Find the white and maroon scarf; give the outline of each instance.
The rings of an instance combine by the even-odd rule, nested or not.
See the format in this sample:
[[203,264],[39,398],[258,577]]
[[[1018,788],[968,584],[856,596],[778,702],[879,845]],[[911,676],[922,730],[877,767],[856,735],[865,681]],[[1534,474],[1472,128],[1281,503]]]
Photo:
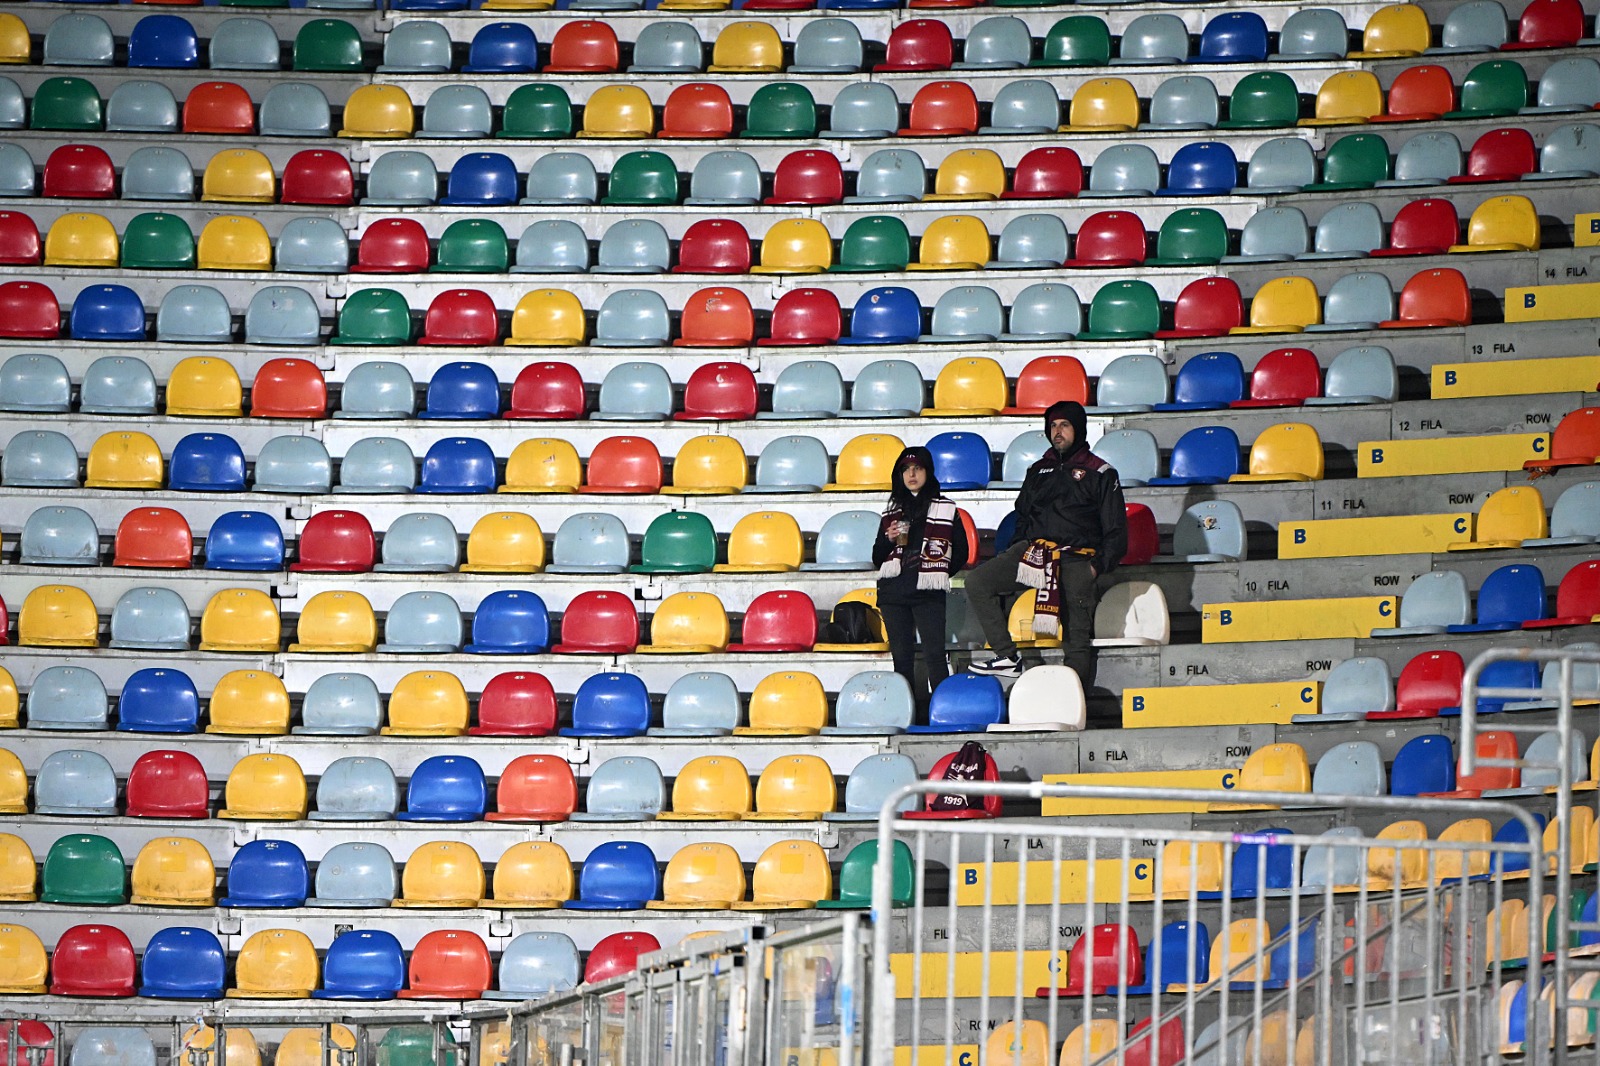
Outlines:
[[[949,591],[950,583],[950,566],[953,547],[953,532],[957,509],[954,503],[941,496],[929,503],[920,553],[915,562],[918,570],[917,585],[919,590]],[[904,547],[896,544],[891,555],[879,568],[878,577],[886,579],[896,577],[901,573]],[[901,508],[892,504],[880,520],[880,534],[893,541],[889,533],[895,523],[907,521]]]

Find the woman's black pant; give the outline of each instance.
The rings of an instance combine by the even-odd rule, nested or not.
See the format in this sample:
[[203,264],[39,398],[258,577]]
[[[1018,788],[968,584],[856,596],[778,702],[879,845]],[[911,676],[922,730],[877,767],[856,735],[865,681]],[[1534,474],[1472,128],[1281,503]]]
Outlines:
[[[949,671],[945,648],[946,634],[946,592],[926,590],[917,592],[911,599],[880,601],[879,608],[884,620],[894,671],[907,678],[918,706],[926,706],[929,692],[948,676]],[[919,642],[924,660],[927,688],[920,686],[916,674],[916,652]]]

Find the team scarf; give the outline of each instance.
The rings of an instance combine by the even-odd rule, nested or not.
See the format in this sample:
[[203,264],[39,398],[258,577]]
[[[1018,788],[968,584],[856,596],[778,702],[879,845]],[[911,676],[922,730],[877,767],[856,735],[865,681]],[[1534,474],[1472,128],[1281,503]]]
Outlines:
[[[957,509],[954,503],[941,496],[930,502],[924,524],[923,538],[920,553],[915,562],[918,571],[916,587],[920,590],[948,591],[950,584],[949,568],[953,549],[953,532]],[[901,572],[906,548],[896,544],[892,553],[879,568],[878,576],[883,579],[897,577]],[[881,517],[879,534],[893,541],[887,534],[893,523],[907,521],[899,505],[891,505]]]
[[1059,631],[1060,603],[1059,564],[1063,549],[1054,542],[1046,539],[1036,539],[1029,544],[1019,560],[1016,579],[1019,584],[1036,590],[1033,623],[1033,629],[1036,634],[1055,636]]

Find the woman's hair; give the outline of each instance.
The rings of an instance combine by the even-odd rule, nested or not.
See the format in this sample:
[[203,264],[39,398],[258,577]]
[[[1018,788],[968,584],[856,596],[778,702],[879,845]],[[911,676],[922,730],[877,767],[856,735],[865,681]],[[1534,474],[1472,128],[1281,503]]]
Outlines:
[[[931,453],[924,447],[911,447],[902,452],[895,462],[891,479],[890,504],[900,509],[910,518],[918,517],[925,513],[929,504],[941,494],[941,487],[934,473]],[[914,493],[905,486],[902,475],[908,461],[914,461],[925,470],[926,479],[921,491]]]

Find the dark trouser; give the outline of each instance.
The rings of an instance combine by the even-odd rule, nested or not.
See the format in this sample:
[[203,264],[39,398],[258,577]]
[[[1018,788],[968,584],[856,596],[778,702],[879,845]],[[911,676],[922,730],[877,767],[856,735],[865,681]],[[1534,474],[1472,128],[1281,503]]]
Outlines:
[[[946,634],[946,593],[942,591],[918,592],[913,600],[880,602],[879,608],[883,617],[894,670],[907,679],[919,707],[926,704],[929,692],[948,676],[949,671],[945,648]],[[927,679],[927,689],[920,688],[916,676],[916,652],[919,636]]]
[[[1027,588],[1016,581],[1017,566],[1028,545],[1024,542],[1011,545],[1003,552],[965,574],[965,588],[970,607],[996,656],[1015,657],[1018,649],[1008,630],[1008,615],[1016,594]],[[1060,594],[1065,664],[1076,669],[1086,689],[1092,684],[1095,672],[1095,654],[1092,644],[1097,596],[1096,578],[1089,557],[1065,554],[1060,563]]]

